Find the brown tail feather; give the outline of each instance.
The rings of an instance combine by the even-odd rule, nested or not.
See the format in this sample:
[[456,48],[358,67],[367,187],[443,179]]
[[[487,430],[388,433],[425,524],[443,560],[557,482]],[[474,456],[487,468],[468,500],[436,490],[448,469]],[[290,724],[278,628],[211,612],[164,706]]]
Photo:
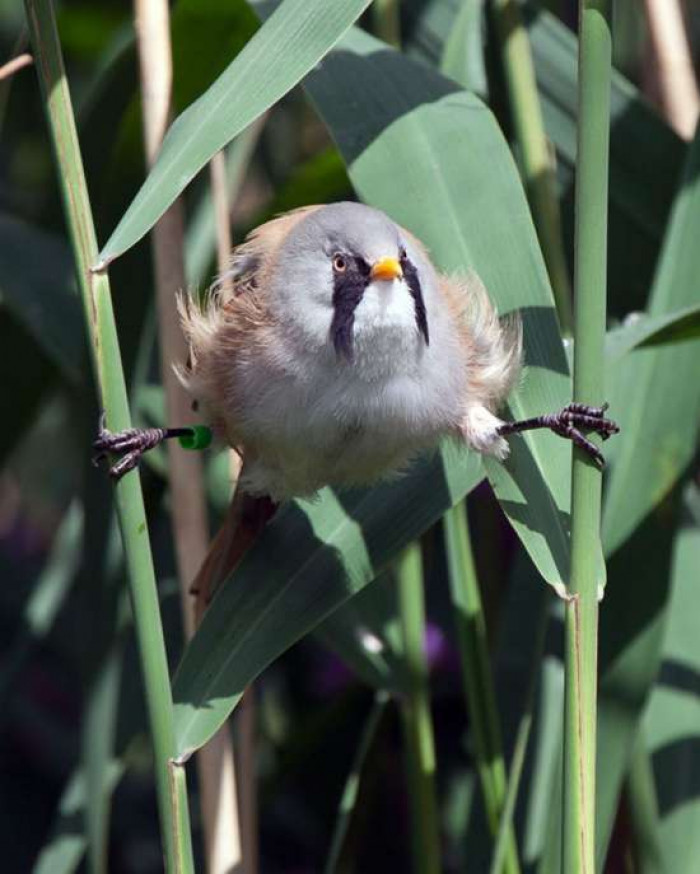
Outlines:
[[277,505],[268,498],[255,498],[236,490],[222,525],[213,540],[206,557],[189,591],[196,597],[195,616],[197,623],[219,586],[226,580],[238,565],[247,551],[255,542],[267,523],[276,511]]

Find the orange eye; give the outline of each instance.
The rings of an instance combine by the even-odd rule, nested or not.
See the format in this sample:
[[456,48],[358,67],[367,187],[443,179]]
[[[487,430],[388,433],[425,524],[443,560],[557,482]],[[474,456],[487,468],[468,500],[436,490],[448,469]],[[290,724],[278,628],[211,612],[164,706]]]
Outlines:
[[341,254],[337,253],[333,256],[332,262],[333,264],[333,268],[336,273],[344,273],[347,268],[347,263],[345,258]]

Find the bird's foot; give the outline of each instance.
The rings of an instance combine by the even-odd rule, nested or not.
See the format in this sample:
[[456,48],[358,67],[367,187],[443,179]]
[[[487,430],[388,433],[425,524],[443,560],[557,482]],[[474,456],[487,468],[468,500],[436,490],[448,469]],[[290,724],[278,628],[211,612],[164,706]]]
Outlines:
[[597,433],[604,441],[614,434],[619,433],[620,429],[616,422],[607,418],[605,414],[608,407],[607,403],[600,407],[594,407],[577,403],[571,403],[558,413],[545,417],[550,419],[548,426],[553,432],[571,441],[590,456],[601,468],[605,466],[605,460],[603,455],[600,451],[580,430],[583,429]]
[[98,435],[92,446],[96,453],[93,457],[93,464],[98,465],[100,461],[111,455],[121,456],[114,464],[109,467],[109,474],[113,479],[118,480],[137,466],[143,453],[153,448],[170,436],[167,430],[158,428],[142,429],[129,428],[115,433],[105,428],[105,414],[101,413],[99,424]]
[[571,441],[590,456],[601,468],[605,466],[605,459],[599,449],[583,434],[581,429],[598,433],[604,441],[621,430],[617,423],[604,416],[609,404],[605,403],[602,407],[594,407],[578,403],[571,403],[557,413],[549,414],[518,422],[508,422],[499,428],[499,433],[503,436],[528,430],[546,428]]

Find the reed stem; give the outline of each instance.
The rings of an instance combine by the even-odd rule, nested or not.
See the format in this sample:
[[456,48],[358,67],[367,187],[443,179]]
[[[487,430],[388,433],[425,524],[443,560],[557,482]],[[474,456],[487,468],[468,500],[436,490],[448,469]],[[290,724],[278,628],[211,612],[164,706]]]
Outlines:
[[[469,531],[466,504],[462,502],[448,511],[444,518],[444,527],[450,591],[455,620],[465,693],[473,734],[477,766],[488,822],[492,834],[496,839],[504,811],[507,791],[506,770],[489,656],[486,626]],[[519,874],[520,869],[514,832],[511,825],[506,831],[502,870],[508,874]]]
[[491,0],[499,40],[511,111],[519,153],[521,169],[538,236],[551,282],[560,323],[564,334],[570,336],[573,329],[573,319],[569,273],[563,246],[560,214],[553,163],[549,143],[546,136],[528,35],[517,0]]
[[440,856],[440,845],[435,777],[436,765],[434,739],[429,697],[428,668],[424,647],[425,635],[425,615],[422,560],[420,542],[414,542],[406,548],[397,561],[396,567],[399,597],[399,606],[409,693],[403,700],[401,709],[404,732],[413,850],[413,867],[416,874],[437,874],[441,871]]
[[[188,353],[177,315],[176,294],[186,287],[184,256],[184,212],[181,200],[177,199],[153,227],[152,242],[161,363],[161,378],[165,391],[167,421],[178,426],[194,423],[190,399],[173,371],[173,363],[186,361]],[[188,641],[193,635],[198,619],[190,587],[208,551],[209,531],[203,479],[203,464],[199,453],[184,452],[174,440],[168,443],[168,466],[171,497],[171,526],[175,548],[185,635]],[[197,755],[201,811],[207,874],[225,874],[236,869],[242,861],[234,758],[230,735],[224,726]],[[147,163],[152,166],[160,149],[171,115],[173,73],[169,7],[166,0],[133,0],[141,80],[143,125]],[[225,215],[221,220],[228,225]]]
[[[565,614],[565,710],[562,869],[571,874],[595,872],[595,802],[598,591],[603,582],[599,577],[602,550],[600,541],[601,471],[584,453],[574,447],[572,477],[571,575]],[[611,38],[608,0],[581,0],[579,8],[579,109],[576,196],[574,401],[599,406],[604,399],[604,343],[606,312],[606,279]]]
[[[96,262],[98,249],[73,112],[51,0],[25,0],[29,30],[53,146],[68,228],[76,262],[76,272],[83,302],[100,404],[106,413],[108,426],[114,431],[130,427],[128,401],[112,305],[108,277],[90,273],[90,265]],[[145,689],[145,696],[154,750],[154,764],[166,870],[183,874],[194,871],[186,790],[182,779],[176,777],[181,768],[172,761],[175,751],[171,689],[154,571],[140,481],[137,472],[132,472],[115,484],[115,499],[125,552],[135,629]]]

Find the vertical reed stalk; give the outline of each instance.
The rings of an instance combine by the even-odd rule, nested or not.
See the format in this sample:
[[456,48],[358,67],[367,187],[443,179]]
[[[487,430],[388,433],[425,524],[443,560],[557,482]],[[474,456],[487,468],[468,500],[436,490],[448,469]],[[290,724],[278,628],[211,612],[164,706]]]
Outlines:
[[[186,361],[187,350],[177,316],[175,294],[186,286],[184,259],[184,220],[181,200],[176,200],[154,227],[152,237],[161,360],[161,377],[165,388],[167,420],[178,427],[191,422],[192,413],[189,399],[173,372],[172,364]],[[226,874],[241,868],[241,854],[235,768],[230,736],[224,726],[197,755],[207,871],[211,874]],[[167,446],[172,513],[172,524],[186,637],[191,638],[197,621],[189,589],[206,555],[209,539],[201,456],[184,450],[172,440]],[[167,0],[135,0],[136,33],[141,75],[144,134],[148,165],[154,164],[171,116],[172,70],[169,11]],[[217,213],[218,239],[228,230],[228,215]]]
[[649,96],[660,104],[663,114],[671,126],[680,136],[689,141],[693,138],[700,108],[700,92],[694,71],[692,53],[685,27],[681,0],[643,0],[648,27],[650,50],[645,62],[648,67],[645,77],[645,90],[655,92]]
[[352,765],[344,786],[340,802],[328,857],[324,869],[324,874],[335,874],[340,868],[341,859],[353,814],[356,808],[359,795],[363,768],[376,738],[379,727],[390,699],[388,693],[379,690],[376,695],[369,715],[364,725],[358,746],[353,759]]
[[[55,155],[67,222],[76,261],[76,271],[84,307],[100,403],[106,413],[108,428],[119,431],[130,426],[127,394],[117,336],[108,278],[92,274],[89,267],[97,261],[98,249],[71,102],[51,0],[26,0],[25,4],[33,50]],[[171,691],[156,584],[139,475],[133,471],[115,485],[115,499],[125,552],[135,629],[144,681],[146,702],[153,743],[155,773],[166,870],[183,874],[194,871],[186,789],[182,780],[171,780],[173,773],[181,769],[172,761],[175,754]]]
[[523,711],[520,717],[514,744],[507,786],[507,790],[490,870],[490,874],[502,874],[506,869],[508,854],[508,848],[519,788],[533,721],[533,717],[543,658],[549,614],[550,591],[542,591],[542,607],[538,623],[534,630],[535,642],[532,651],[530,678],[528,684]]
[[[216,153],[209,163],[210,179],[210,185],[215,222],[217,266],[219,274],[223,274],[228,268],[233,244],[229,211],[229,204],[226,154],[223,150]],[[224,297],[232,292],[232,280],[228,278],[221,281],[220,288]]]
[[[466,503],[462,502],[448,511],[443,518],[450,590],[455,619],[465,693],[473,732],[477,765],[489,826],[493,836],[497,836],[504,811],[507,786],[506,770],[491,670],[485,621],[468,526]],[[506,830],[502,871],[512,874],[518,874],[520,869],[514,832],[511,825]]]
[[[565,698],[563,854],[562,869],[569,874],[595,871],[595,791],[598,601],[600,554],[601,472],[586,454],[574,447],[572,481],[571,579],[565,618]],[[604,397],[604,341],[606,314],[606,281],[611,40],[608,0],[581,0],[579,8],[579,110],[576,193],[574,401],[599,405]]]
[[415,874],[437,874],[441,871],[439,829],[435,777],[436,765],[434,739],[430,705],[427,662],[425,652],[425,616],[422,560],[420,543],[416,541],[407,547],[397,561],[396,568],[404,652],[404,662],[410,691],[402,702],[402,718],[404,731],[413,845],[413,861]]
[[[184,221],[181,201],[177,199],[154,227],[152,237],[162,381],[164,385],[167,421],[179,427],[193,422],[190,400],[173,372],[173,364],[186,361],[187,355],[186,344],[180,328],[175,303],[175,294],[186,286],[184,263]],[[189,638],[194,630],[192,600],[188,590],[205,556],[209,540],[208,522],[204,497],[201,456],[197,453],[184,451],[175,440],[167,443],[169,482],[172,498],[172,523],[186,633]],[[137,46],[140,63],[143,123],[147,163],[152,166],[156,158],[170,119],[171,109],[172,69],[168,4],[162,0],[135,0]]]
[[517,0],[491,0],[501,51],[515,133],[519,148],[522,173],[535,224],[547,267],[563,332],[570,337],[573,326],[573,317],[571,299],[571,287],[563,245],[560,216],[555,177],[549,144],[545,132],[528,35]]
[[[257,780],[255,740],[256,722],[256,704],[252,684],[246,690],[235,717],[237,741],[236,745],[237,761],[236,766],[240,813],[240,840],[245,874],[257,874],[259,869]],[[229,211],[228,176],[225,152],[219,151],[210,162],[210,184],[216,224],[217,252],[217,266],[220,276],[228,269],[233,245]],[[241,457],[235,450],[229,450],[229,470],[235,490],[241,468]],[[231,293],[233,282],[228,278],[220,281],[219,287],[223,295]]]

